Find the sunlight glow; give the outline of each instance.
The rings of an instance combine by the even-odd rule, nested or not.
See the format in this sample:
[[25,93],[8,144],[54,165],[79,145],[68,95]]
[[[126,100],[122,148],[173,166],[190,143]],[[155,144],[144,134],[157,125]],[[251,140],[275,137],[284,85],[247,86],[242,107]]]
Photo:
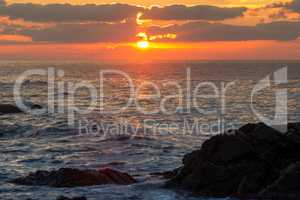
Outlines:
[[162,35],[156,35],[150,36],[149,40],[154,41],[152,40],[163,39],[176,39],[177,37],[177,35],[175,34],[164,34]]
[[136,19],[136,23],[139,25],[142,25],[143,24],[143,20],[140,19],[143,14],[144,13],[139,12],[137,15]]
[[142,49],[146,49],[149,48],[150,45],[148,41],[138,41],[140,42],[136,42],[138,43],[136,44],[138,48]]
[[137,34],[136,37],[137,37],[144,40],[148,40],[148,37],[146,33],[145,32],[141,32]]

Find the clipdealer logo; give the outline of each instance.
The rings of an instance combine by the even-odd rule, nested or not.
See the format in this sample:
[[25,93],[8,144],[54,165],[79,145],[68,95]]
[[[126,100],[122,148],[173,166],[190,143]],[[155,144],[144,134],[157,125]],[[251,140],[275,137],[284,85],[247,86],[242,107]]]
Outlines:
[[[99,88],[84,79],[78,82],[72,82],[64,81],[64,71],[53,68],[39,69],[29,70],[20,75],[16,81],[14,87],[14,98],[17,106],[22,110],[30,114],[38,115],[47,113],[51,115],[65,113],[67,114],[68,122],[68,126],[74,126],[77,116],[84,116],[90,113],[96,108],[103,114],[113,115],[122,113],[128,108],[134,106],[138,112],[147,115],[157,114],[168,115],[178,113],[182,110],[186,110],[186,114],[191,113],[193,109],[204,115],[217,114],[226,115],[226,97],[227,91],[231,89],[235,82],[221,82],[220,87],[213,82],[202,82],[196,85],[196,87],[191,87],[191,69],[187,67],[187,74],[186,85],[175,81],[171,81],[163,84],[162,88],[153,82],[146,80],[143,84],[135,85],[133,79],[125,72],[118,70],[99,70]],[[275,108],[273,109],[275,113],[275,117],[266,117],[265,114],[259,111],[255,108],[255,97],[262,93],[265,96],[270,93],[265,93],[264,90],[271,88],[273,85],[280,86],[288,82],[287,72],[288,68],[284,67],[267,76],[258,82],[251,91],[251,108],[254,115],[262,122],[282,132],[286,132],[288,120],[288,92],[286,88],[276,89],[275,93],[276,99]],[[48,94],[47,104],[44,109],[38,110],[31,110],[25,102],[21,94],[23,84],[32,76],[44,76],[47,80]],[[105,110],[105,99],[107,99],[104,85],[106,80],[110,81],[117,77],[121,77],[127,84],[130,95],[125,104],[115,110]],[[149,100],[160,100],[157,108],[148,110],[143,107],[139,102],[140,92],[146,88],[150,88],[151,94],[146,96],[142,95]],[[76,107],[76,92],[81,89],[89,90],[89,101],[84,108]],[[201,108],[198,101],[200,99],[213,99],[220,104],[220,110],[216,110],[212,111]],[[166,89],[170,87],[177,90],[177,94],[163,96],[161,89]],[[174,110],[170,112],[167,108],[168,101],[174,99],[178,100],[178,105],[176,105]],[[208,88],[211,94],[203,94],[202,89],[207,90]],[[64,93],[70,94],[65,98]],[[54,96],[55,92],[59,95]],[[186,105],[183,104],[186,100]]]
[[275,96],[276,99],[275,106],[274,110],[275,114],[273,118],[269,118],[264,116],[263,114],[256,110],[255,105],[254,97],[255,97],[257,93],[271,87],[272,83],[272,82],[277,86],[288,83],[288,67],[285,67],[278,70],[273,73],[273,82],[271,76],[272,75],[269,75],[259,81],[255,86],[252,91],[251,96],[251,108],[253,112],[257,117],[260,121],[266,124],[283,133],[287,132],[288,116],[288,92],[287,88],[284,88],[276,89]]

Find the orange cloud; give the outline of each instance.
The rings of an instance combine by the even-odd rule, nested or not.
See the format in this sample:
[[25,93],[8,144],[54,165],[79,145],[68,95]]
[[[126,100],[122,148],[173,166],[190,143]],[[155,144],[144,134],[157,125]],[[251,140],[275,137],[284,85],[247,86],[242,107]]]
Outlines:
[[9,42],[16,43],[14,42],[23,43],[32,42],[32,39],[30,37],[21,35],[15,35],[3,34],[1,35],[0,33],[0,43],[11,43]]

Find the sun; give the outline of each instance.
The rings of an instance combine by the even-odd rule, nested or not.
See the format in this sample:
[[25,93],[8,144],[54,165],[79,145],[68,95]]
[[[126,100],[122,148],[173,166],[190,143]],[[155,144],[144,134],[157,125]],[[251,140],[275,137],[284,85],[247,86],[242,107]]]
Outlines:
[[137,45],[137,47],[141,49],[145,49],[149,48],[150,45],[148,41],[138,41],[136,45]]

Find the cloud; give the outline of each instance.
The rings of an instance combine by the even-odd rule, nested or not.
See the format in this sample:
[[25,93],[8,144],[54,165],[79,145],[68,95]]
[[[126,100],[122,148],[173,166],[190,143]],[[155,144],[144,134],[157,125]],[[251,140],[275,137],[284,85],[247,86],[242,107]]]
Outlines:
[[5,0],[0,0],[0,6],[5,6],[6,4]]
[[284,10],[280,10],[274,13],[269,15],[269,18],[275,20],[277,20],[288,19],[288,15],[287,12],[284,11]]
[[16,34],[11,35],[7,34],[0,34],[0,44],[18,44],[23,43],[23,44],[27,43],[31,43],[31,38],[29,37],[24,36],[20,35],[14,35]]
[[[27,3],[25,4],[17,4],[5,5],[0,7],[0,15],[8,16],[13,19],[23,19],[28,21],[41,22],[64,22],[87,21],[96,21],[111,22],[115,22],[134,17],[134,19],[139,11],[143,10],[143,8],[135,6],[124,4],[110,4],[100,5],[90,4],[82,5],[60,4],[52,4],[44,5]],[[4,3],[4,1],[0,0],[0,5]]]
[[[270,40],[285,41],[297,39],[300,35],[300,22],[283,21],[268,23],[261,23],[254,26],[248,26],[198,21],[187,22],[183,24],[166,26],[154,26],[146,27],[137,25],[135,19],[138,12],[143,11],[143,19],[168,20],[207,20],[211,21],[237,17],[242,16],[246,9],[244,8],[220,8],[212,6],[195,6],[189,7],[182,5],[177,5],[162,7],[153,7],[148,9],[125,4],[87,5],[53,4],[46,5],[32,4],[13,4],[0,6],[0,15],[8,16],[13,19],[17,19],[21,18],[27,21],[42,22],[56,22],[54,23],[43,23],[40,25],[33,23],[29,26],[25,26],[23,20],[21,24],[9,22],[5,23],[0,18],[0,31],[4,34],[11,35],[15,34],[32,38],[32,42],[67,43],[120,42],[132,42],[136,41],[136,35],[139,31],[147,33],[149,37],[155,38],[158,41],[190,42],[211,41],[236,41],[259,40]],[[286,14],[281,10],[274,15],[268,15],[274,19],[286,19]],[[300,0],[295,0],[288,5],[293,5]],[[5,4],[4,0],[0,0],[0,4]],[[168,35],[173,37],[163,37]],[[278,6],[283,4],[272,5]]]
[[131,41],[135,39],[136,29],[136,24],[132,22],[120,23],[113,24],[105,23],[98,23],[94,23],[80,24],[81,23],[69,24],[59,24],[49,28],[39,29],[26,30],[22,30],[19,34],[31,37],[34,42],[44,42],[67,43],[79,43],[112,42],[122,42]]
[[296,12],[300,12],[300,0],[294,0],[291,2],[286,4],[285,7],[291,10]]
[[172,33],[177,34],[176,41],[193,42],[202,41],[237,41],[260,40],[271,40],[284,41],[293,40],[297,39],[300,35],[300,22],[287,22],[279,22],[267,23],[259,24],[255,26],[246,26],[228,25],[219,23],[197,22],[192,22],[181,25],[174,25],[167,27],[152,27],[148,30],[149,34],[163,34]]
[[[197,22],[192,22],[180,25],[173,25],[165,27],[155,26],[149,27],[144,30],[149,36],[176,34],[176,37],[156,37],[156,41],[189,42],[214,41],[238,41],[261,40],[270,40],[283,41],[296,40],[300,35],[300,22],[292,22],[284,21],[282,22],[264,23],[253,26],[244,26],[230,25],[219,23]],[[58,24],[50,28],[38,29],[24,29],[15,33],[17,34],[31,37],[34,42],[74,43],[113,42],[134,42],[137,38],[135,37],[139,30],[135,22],[127,22],[125,23],[117,23],[113,24],[107,23],[90,23],[84,24],[80,23],[68,24]]]
[[143,13],[142,19],[146,19],[167,20],[221,20],[238,17],[242,16],[243,14],[247,9],[243,7],[229,8],[222,8],[213,6],[201,5],[194,6],[188,7],[184,5],[170,5],[172,6],[160,7],[152,7],[151,9],[147,10]]
[[277,2],[269,4],[268,4],[264,7],[262,8],[280,8],[285,7],[286,3],[282,2]]
[[293,0],[290,2],[285,3],[283,2],[279,2],[267,5],[266,8],[283,8],[288,9],[295,12],[300,12],[300,0]]
[[147,8],[125,4],[104,4],[100,5],[92,4],[81,5],[61,4],[50,4],[46,5],[27,3],[18,3],[7,5],[6,6],[4,1],[0,0],[0,5],[3,4],[0,8],[0,15],[8,16],[13,19],[22,19],[35,22],[74,22],[81,21],[116,22],[131,18],[136,18],[138,12],[142,12],[143,14],[142,18],[146,19],[161,20],[222,20],[242,16],[247,9],[242,7],[230,8],[223,8],[205,5],[198,5],[189,7],[184,5],[174,5],[162,7],[157,7]]

